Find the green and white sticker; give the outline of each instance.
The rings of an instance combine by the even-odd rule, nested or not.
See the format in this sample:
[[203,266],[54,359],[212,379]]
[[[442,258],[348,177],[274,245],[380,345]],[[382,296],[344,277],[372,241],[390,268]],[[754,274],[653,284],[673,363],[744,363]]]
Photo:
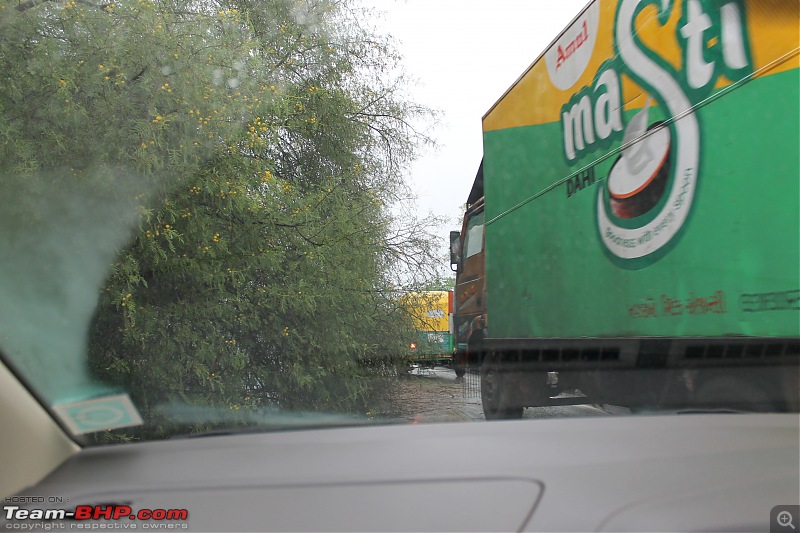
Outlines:
[[53,405],[52,408],[60,419],[73,434],[77,435],[126,427],[143,425],[141,417],[127,394],[111,395],[78,402]]

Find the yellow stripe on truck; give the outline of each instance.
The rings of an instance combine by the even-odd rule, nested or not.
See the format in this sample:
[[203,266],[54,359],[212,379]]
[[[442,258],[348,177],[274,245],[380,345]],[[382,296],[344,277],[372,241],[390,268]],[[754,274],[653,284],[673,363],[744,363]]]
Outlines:
[[[563,68],[569,68],[569,62],[579,60],[584,47],[591,47],[590,56],[577,80],[565,90],[557,87],[548,71],[547,58],[541,56],[520,79],[483,117],[483,132],[487,131],[557,122],[561,120],[562,106],[583,87],[592,87],[602,64],[610,60],[618,61],[613,48],[615,19],[618,6],[618,0],[595,0],[558,39],[562,52]],[[800,40],[800,2],[788,2],[777,0],[751,0],[744,3],[755,77],[769,75],[800,67],[798,44]],[[674,10],[663,26],[657,17],[658,10],[655,4],[647,4],[636,16],[636,37],[647,49],[657,52],[658,56],[677,71],[682,71],[683,51],[678,40],[681,18],[693,0],[677,3],[681,6]],[[625,110],[642,108],[646,101],[645,92],[627,76],[622,76],[622,94],[635,95],[622,104]],[[721,76],[714,85],[716,90],[732,84],[731,80]],[[705,42],[707,50],[717,45],[717,37],[712,37]],[[591,25],[591,15],[597,16],[596,28]],[[794,20],[795,24],[786,24],[786,20]]]

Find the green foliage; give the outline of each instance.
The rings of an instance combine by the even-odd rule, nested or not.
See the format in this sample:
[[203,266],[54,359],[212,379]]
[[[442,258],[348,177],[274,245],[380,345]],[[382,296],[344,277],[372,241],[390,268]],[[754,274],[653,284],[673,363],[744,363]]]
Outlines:
[[402,226],[387,207],[404,190],[400,170],[427,139],[410,125],[431,113],[403,98],[394,55],[385,39],[362,28],[359,14],[347,2],[328,0],[125,0],[103,4],[79,0],[61,1],[0,2],[0,64],[6,74],[0,82],[0,166],[3,178],[25,181],[27,173],[66,170],[71,180],[114,192],[116,183],[107,176],[123,174],[134,181],[140,222],[128,247],[120,252],[101,295],[90,334],[89,362],[98,377],[128,389],[149,426],[126,435],[147,438],[214,428],[209,420],[170,421],[163,406],[190,405],[223,410],[222,424],[248,423],[266,408],[366,413],[379,380],[393,374],[412,327],[394,295],[399,272],[426,268],[432,245],[423,225]]

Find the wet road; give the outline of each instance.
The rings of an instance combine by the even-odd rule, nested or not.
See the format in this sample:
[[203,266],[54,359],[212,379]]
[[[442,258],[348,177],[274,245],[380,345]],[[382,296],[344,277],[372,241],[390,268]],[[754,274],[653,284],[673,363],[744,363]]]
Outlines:
[[[462,380],[457,379],[453,370],[448,367],[411,368],[408,376],[401,379],[392,393],[391,402],[397,411],[393,414],[398,420],[420,423],[485,420],[481,404],[480,391],[480,378],[476,375],[468,375]],[[525,419],[538,418],[604,416],[628,413],[628,409],[611,406],[600,406],[588,405],[574,405],[526,408],[523,415]]]

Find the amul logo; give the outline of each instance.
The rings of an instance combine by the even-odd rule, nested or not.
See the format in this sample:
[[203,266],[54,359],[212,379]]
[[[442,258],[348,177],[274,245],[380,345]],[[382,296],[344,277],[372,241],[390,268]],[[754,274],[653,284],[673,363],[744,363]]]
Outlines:
[[[637,18],[645,7],[655,4],[659,16],[649,24],[666,24],[679,2],[668,0],[620,0],[615,18],[614,41],[615,60],[605,62],[598,71],[593,87],[583,87],[561,109],[564,156],[570,165],[577,165],[579,158],[621,140],[621,149],[598,191],[596,206],[599,237],[611,256],[622,261],[624,266],[636,268],[646,265],[644,258],[655,260],[684,225],[692,206],[699,177],[700,155],[700,126],[693,106],[708,96],[720,75],[735,81],[752,72],[742,3],[736,0],[722,3],[718,0],[689,0],[682,3],[676,38],[682,55],[682,70],[675,70],[667,60],[645,46],[638,35]],[[627,76],[647,93],[640,96],[641,108],[623,124],[623,103],[639,95],[622,95],[622,76]]]
[[587,22],[584,20],[581,26],[581,30],[574,40],[567,45],[565,50],[561,45],[557,45],[557,56],[556,71],[560,68],[568,58],[570,58],[582,45],[588,41],[589,35]]
[[578,81],[585,70],[591,58],[596,39],[600,15],[600,2],[596,1],[590,5],[564,33],[545,53],[544,57],[550,79],[555,86],[563,90],[568,90]]

